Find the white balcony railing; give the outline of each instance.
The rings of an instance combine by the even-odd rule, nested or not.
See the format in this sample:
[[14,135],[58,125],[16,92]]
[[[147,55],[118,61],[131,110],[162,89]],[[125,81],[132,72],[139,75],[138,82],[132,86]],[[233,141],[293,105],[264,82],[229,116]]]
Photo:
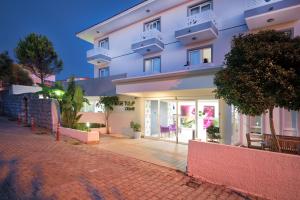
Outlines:
[[161,41],[162,41],[162,35],[160,31],[156,29],[150,29],[152,30],[147,30],[142,32],[140,36],[141,37],[139,37],[134,41],[135,43],[150,39],[155,38]]
[[189,27],[204,23],[210,21],[212,21],[216,27],[217,25],[216,17],[215,15],[213,11],[214,10],[209,10],[207,11],[201,12],[201,13],[190,16],[187,17],[187,26]]
[[91,57],[98,55],[103,55],[109,57],[110,57],[110,55],[109,50],[104,48],[98,47],[87,51],[87,56],[88,58]]
[[246,10],[248,10],[259,7],[270,4],[281,1],[283,0],[247,0],[246,3]]

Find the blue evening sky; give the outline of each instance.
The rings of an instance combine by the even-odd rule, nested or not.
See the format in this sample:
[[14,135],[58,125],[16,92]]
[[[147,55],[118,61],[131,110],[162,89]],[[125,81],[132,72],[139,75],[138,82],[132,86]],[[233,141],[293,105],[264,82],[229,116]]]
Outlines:
[[117,13],[142,1],[143,0],[0,0],[0,52],[7,50],[12,58],[14,55],[14,49],[20,39],[33,32],[45,35],[53,42],[56,51],[64,63],[64,68],[62,72],[56,76],[58,80],[65,79],[71,75],[78,77],[92,77],[93,70],[92,65],[88,64],[86,58],[86,51],[92,48],[92,45],[76,37],[76,33],[88,27],[108,18]]

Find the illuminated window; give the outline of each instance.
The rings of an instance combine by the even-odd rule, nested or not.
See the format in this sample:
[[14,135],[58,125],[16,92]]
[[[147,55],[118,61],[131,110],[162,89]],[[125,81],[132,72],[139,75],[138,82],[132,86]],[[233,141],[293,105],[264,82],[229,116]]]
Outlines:
[[211,63],[212,61],[212,48],[210,47],[206,47],[208,48],[203,48],[191,50],[188,51],[188,60],[190,65],[195,65],[205,63]]

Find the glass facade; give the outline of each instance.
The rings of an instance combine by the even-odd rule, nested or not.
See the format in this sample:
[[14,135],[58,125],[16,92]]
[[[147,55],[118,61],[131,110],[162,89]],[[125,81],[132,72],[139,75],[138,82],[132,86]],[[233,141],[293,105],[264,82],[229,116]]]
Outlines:
[[207,141],[206,133],[206,129],[211,125],[219,126],[219,105],[218,100],[169,100],[162,99],[158,100],[145,100],[145,136],[158,138],[164,140],[172,141],[182,143],[186,143],[194,137],[203,141]]

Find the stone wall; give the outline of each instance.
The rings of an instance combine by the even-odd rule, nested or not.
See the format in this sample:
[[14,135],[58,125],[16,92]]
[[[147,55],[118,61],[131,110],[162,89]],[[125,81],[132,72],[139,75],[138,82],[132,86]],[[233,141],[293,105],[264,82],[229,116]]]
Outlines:
[[[6,91],[2,93],[2,101],[1,105],[4,115],[17,119],[20,114],[24,123],[31,124],[31,118],[33,118],[36,125],[54,131],[57,125],[57,122],[59,118],[59,114],[58,105],[57,101],[53,99],[39,99],[37,95],[30,93],[15,95],[11,95]],[[25,122],[26,116],[26,109],[27,111],[27,122]]]

